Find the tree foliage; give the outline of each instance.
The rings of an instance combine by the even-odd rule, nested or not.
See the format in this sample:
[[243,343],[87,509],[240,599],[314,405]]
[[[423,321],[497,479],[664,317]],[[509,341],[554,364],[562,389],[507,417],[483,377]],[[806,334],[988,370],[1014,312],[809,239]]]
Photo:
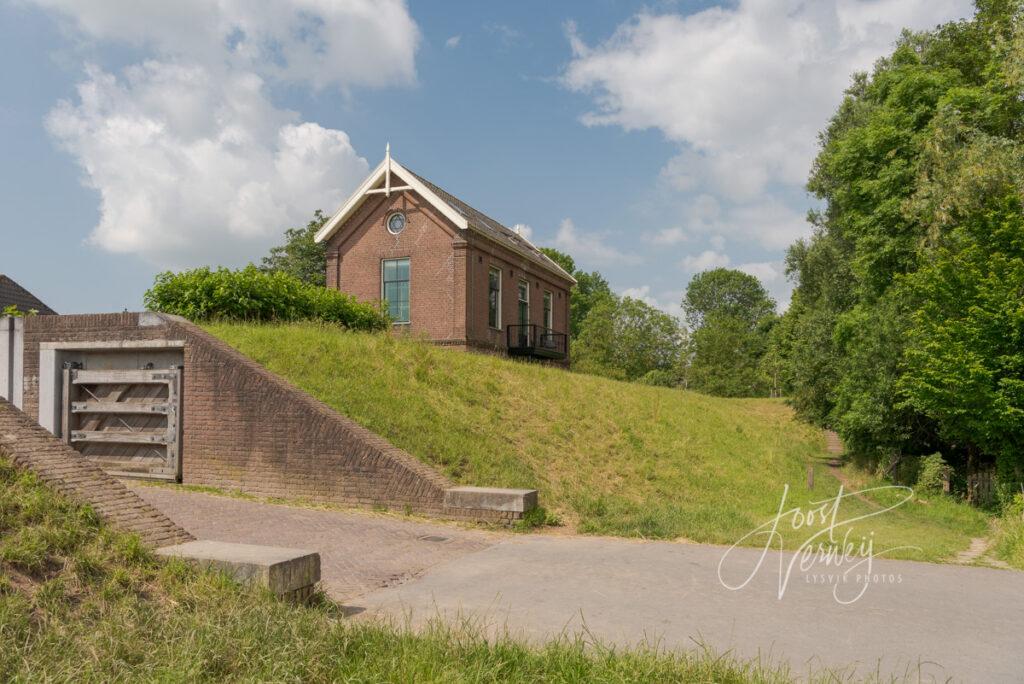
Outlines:
[[773,376],[765,372],[764,358],[768,347],[769,335],[776,320],[775,303],[755,276],[735,270],[719,268],[694,275],[681,302],[690,331],[690,336],[684,372],[687,387],[720,396],[763,396],[777,389]]
[[322,286],[326,284],[326,244],[316,243],[314,238],[316,234],[329,218],[320,210],[316,210],[311,220],[302,228],[290,228],[285,231],[285,244],[271,248],[268,256],[263,257],[260,269],[266,272],[281,272],[291,275],[308,284]]
[[682,302],[686,323],[691,331],[700,330],[713,318],[735,318],[748,327],[754,328],[766,317],[774,314],[775,304],[757,278],[741,271],[723,268],[718,268],[696,274],[688,285]]
[[605,278],[597,270],[589,273],[576,268],[575,260],[569,255],[553,248],[544,247],[540,250],[554,261],[577,280],[577,284],[571,289],[570,298],[570,337],[575,338],[581,334],[583,322],[597,303],[614,298],[614,294]]
[[[668,384],[664,374],[675,374],[679,362],[682,345],[682,332],[675,318],[639,300],[610,296],[600,300],[591,309],[581,327],[581,334],[573,341],[571,352],[574,366],[577,370],[625,380],[635,380],[645,377],[654,384]],[[656,370],[659,375],[648,375]]]
[[1004,494],[1022,480],[1024,444],[1024,165],[1024,31],[1019,0],[980,0],[973,19],[950,23],[924,33],[905,33],[890,56],[879,61],[870,75],[858,74],[824,134],[808,186],[824,203],[824,210],[811,216],[816,229],[812,239],[793,245],[786,262],[796,286],[792,304],[771,339],[771,355],[779,360],[783,382],[791,388],[795,407],[806,417],[837,428],[854,455],[893,469],[901,458],[941,452],[953,467],[970,470],[995,461]]

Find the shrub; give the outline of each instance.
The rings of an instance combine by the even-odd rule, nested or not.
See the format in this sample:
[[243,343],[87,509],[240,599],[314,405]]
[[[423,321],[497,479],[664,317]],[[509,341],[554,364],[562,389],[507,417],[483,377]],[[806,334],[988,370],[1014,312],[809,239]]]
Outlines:
[[304,283],[295,276],[281,272],[263,272],[251,264],[242,270],[200,268],[179,273],[163,272],[156,277],[153,287],[144,294],[146,309],[183,316],[191,320],[210,320],[277,321],[316,320],[343,325],[351,329],[372,331],[387,329],[388,318],[378,306],[358,301],[350,295],[322,287]]
[[638,379],[639,383],[653,386],[668,387],[676,387],[679,383],[678,377],[674,372],[662,369],[652,369]]
[[939,452],[922,458],[916,485],[918,492],[930,493],[934,494],[943,492],[943,483],[952,470]]

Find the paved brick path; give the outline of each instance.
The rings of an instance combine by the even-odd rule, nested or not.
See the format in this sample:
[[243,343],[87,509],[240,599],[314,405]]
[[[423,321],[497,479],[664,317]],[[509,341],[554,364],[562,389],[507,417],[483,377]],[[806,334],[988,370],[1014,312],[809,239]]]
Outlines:
[[417,577],[432,567],[495,544],[503,535],[449,526],[396,519],[367,513],[320,510],[269,504],[168,488],[133,485],[133,489],[139,496],[200,539],[282,546],[320,551],[323,588],[336,600],[349,600],[367,592],[401,583]]

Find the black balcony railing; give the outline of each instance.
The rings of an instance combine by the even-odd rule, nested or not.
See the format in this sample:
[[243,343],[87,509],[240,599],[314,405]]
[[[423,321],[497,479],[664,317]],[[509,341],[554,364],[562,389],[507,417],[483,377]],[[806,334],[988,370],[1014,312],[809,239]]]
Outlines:
[[527,356],[555,359],[565,359],[567,355],[568,336],[564,333],[557,332],[536,324],[518,324],[516,325],[508,325],[506,329],[508,354],[512,355]]

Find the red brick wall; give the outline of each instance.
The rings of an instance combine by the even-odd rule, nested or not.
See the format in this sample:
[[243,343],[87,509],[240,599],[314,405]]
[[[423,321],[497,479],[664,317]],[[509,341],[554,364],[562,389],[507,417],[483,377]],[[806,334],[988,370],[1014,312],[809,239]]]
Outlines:
[[[514,251],[469,231],[464,240],[460,231],[414,192],[400,192],[386,198],[382,195],[371,197],[327,242],[327,285],[350,293],[363,300],[376,301],[381,297],[381,259],[410,257],[410,325],[395,328],[424,335],[435,341],[460,346],[502,349],[506,346],[505,325],[518,323],[518,283],[522,278],[530,283],[530,323],[543,325],[543,291],[550,291],[552,295],[554,330],[568,333],[569,303],[568,284]],[[492,265],[502,269],[502,330],[491,329],[488,324],[488,270]],[[384,224],[388,215],[397,209],[407,213],[407,228],[397,236],[391,235]]]
[[450,485],[448,480],[418,460],[284,381],[203,330],[182,320],[174,320],[168,328],[170,338],[185,340],[183,475],[184,482],[239,489],[259,495],[303,498],[317,501],[408,508],[422,512],[440,513],[444,489]]
[[79,342],[150,339],[184,340],[183,482],[243,490],[256,495],[288,497],[357,505],[378,505],[427,513],[443,514],[443,491],[451,482],[428,466],[296,388],[191,323],[176,317],[163,317],[162,325],[139,327],[139,313],[26,318],[25,369],[25,412],[34,419],[38,416],[38,363],[40,342],[72,341]]
[[139,327],[139,313],[116,313],[112,314],[98,314],[26,317],[24,331],[24,382],[23,411],[30,416],[38,418],[39,386],[39,342],[85,342],[117,339],[132,340],[162,339],[167,334],[162,328]]
[[[457,287],[458,273],[455,245],[464,244],[454,228],[429,205],[414,193],[402,192],[387,198],[382,195],[370,198],[350,221],[327,242],[328,264],[327,285],[349,293],[364,301],[379,301],[381,297],[381,261],[385,259],[410,257],[410,323],[395,329],[423,335],[437,341],[464,341],[464,298]],[[398,235],[392,235],[384,225],[388,215],[395,210],[403,210],[407,219],[406,228]]]
[[[539,325],[543,325],[543,292],[549,290],[552,294],[552,308],[553,328],[559,332],[568,332],[568,291],[565,284],[556,281],[553,277],[530,261],[514,252],[496,245],[485,239],[473,236],[469,250],[469,267],[467,277],[467,336],[470,344],[487,347],[506,348],[506,325],[519,323],[518,302],[518,285],[521,280],[528,282],[530,287],[530,322]],[[491,267],[501,268],[502,282],[501,331],[489,327],[488,313],[488,274]]]
[[91,505],[95,511],[109,523],[120,530],[138,534],[144,543],[156,547],[172,545],[192,540],[192,536],[119,482],[85,459],[70,447],[38,425],[37,421],[0,398],[0,453],[19,467],[31,470],[45,483],[58,492],[77,502]]

